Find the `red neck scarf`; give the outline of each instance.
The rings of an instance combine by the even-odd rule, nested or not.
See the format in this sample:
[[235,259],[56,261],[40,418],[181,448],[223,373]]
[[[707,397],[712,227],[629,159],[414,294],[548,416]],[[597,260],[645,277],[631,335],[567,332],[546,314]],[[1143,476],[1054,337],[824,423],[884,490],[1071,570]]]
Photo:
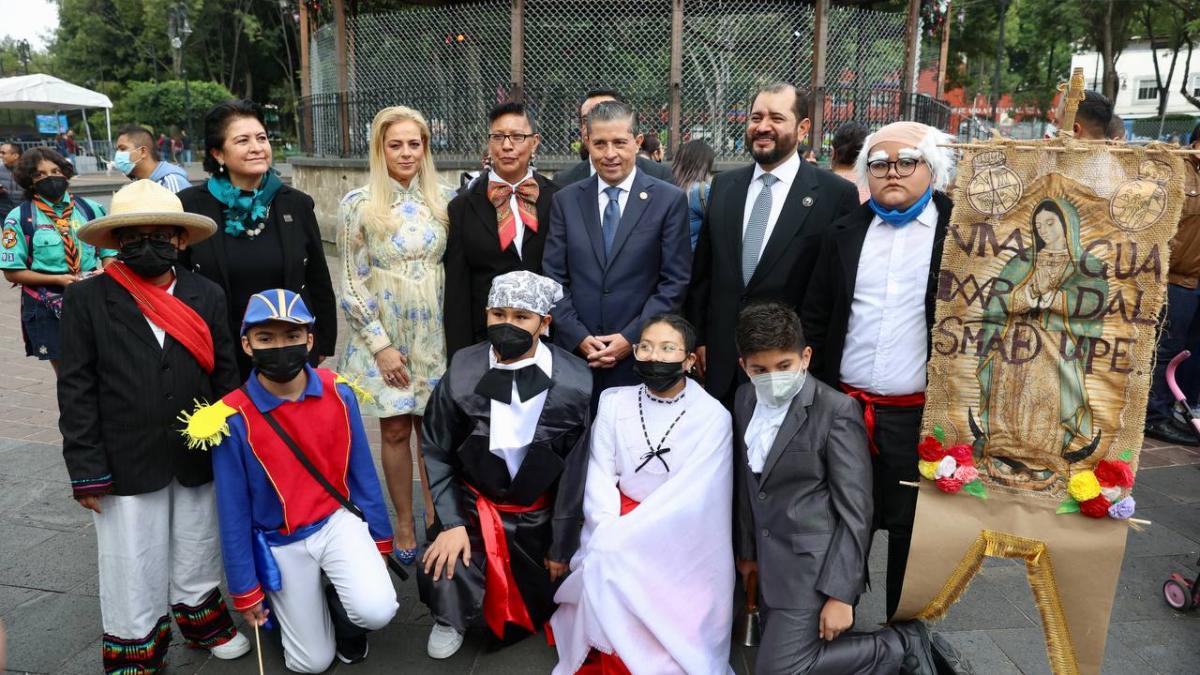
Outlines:
[[[497,210],[498,228],[501,250],[506,250],[515,238],[516,230],[515,216],[512,211],[510,199],[514,192],[513,187],[506,182],[490,181],[488,188],[488,199]],[[532,232],[537,232],[538,226],[536,204],[541,188],[533,177],[528,177],[518,184],[515,190],[522,223]]]
[[209,327],[195,310],[173,295],[134,273],[122,262],[116,261],[105,268],[105,273],[130,293],[143,315],[186,348],[195,358],[206,373],[212,373],[215,361],[213,339]]

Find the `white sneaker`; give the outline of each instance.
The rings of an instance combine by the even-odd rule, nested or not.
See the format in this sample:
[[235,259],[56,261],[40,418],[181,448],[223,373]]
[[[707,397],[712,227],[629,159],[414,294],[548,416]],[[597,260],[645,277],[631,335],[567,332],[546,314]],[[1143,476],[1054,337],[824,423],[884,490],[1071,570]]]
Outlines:
[[427,645],[427,653],[429,657],[436,659],[447,659],[454,655],[461,647],[464,641],[464,636],[452,627],[435,623],[429,637]]
[[211,648],[210,652],[216,658],[224,660],[230,660],[238,658],[248,653],[251,649],[251,645],[249,640],[244,635],[239,632],[226,642]]

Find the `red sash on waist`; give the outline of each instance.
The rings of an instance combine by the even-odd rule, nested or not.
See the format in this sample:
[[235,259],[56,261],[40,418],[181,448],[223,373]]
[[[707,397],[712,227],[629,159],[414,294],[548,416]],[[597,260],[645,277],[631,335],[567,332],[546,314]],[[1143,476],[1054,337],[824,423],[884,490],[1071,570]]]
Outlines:
[[144,316],[161,328],[190,352],[205,372],[211,374],[215,364],[213,337],[209,327],[196,311],[181,300],[131,271],[123,262],[115,261],[105,268],[105,272],[129,293]]
[[525,513],[542,510],[549,506],[549,498],[544,494],[528,506],[494,503],[474,487],[464,482],[469,491],[475,495],[487,562],[483,611],[486,623],[496,636],[503,639],[505,623],[512,623],[534,633],[532,621],[513,575],[506,535],[500,513]]
[[620,515],[623,516],[634,510],[641,503],[630,498],[623,493],[620,493]]
[[864,421],[869,447],[872,455],[879,455],[879,450],[874,439],[875,421],[875,406],[892,407],[910,407],[924,405],[925,401],[925,392],[919,392],[906,395],[888,396],[873,394],[842,382],[840,386],[845,393],[862,404],[864,409]]

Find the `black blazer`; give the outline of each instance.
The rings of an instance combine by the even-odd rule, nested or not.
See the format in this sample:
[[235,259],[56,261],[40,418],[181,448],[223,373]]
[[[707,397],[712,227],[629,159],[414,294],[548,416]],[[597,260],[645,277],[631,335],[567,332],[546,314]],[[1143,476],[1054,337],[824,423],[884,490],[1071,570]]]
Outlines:
[[761,596],[769,607],[779,609],[820,608],[829,596],[853,605],[864,590],[873,514],[872,467],[861,409],[854,400],[810,376],[790,404],[759,475],[750,472],[745,434],[757,404],[754,387],[747,382],[737,390],[735,400],[735,546],[738,559],[758,561]]
[[175,478],[184,486],[195,487],[213,480],[209,452],[186,448],[179,416],[194,409],[197,401],[214,402],[240,384],[227,317],[225,298],[219,286],[178,266],[174,295],[196,311],[211,329],[216,364],[211,374],[205,373],[190,352],[167,334],[162,348],[129,292],[104,273],[67,286],[61,322],[61,351],[57,387],[64,458],[72,481],[87,483],[111,475],[115,495],[145,494],[163,488]]
[[[559,186],[563,187],[592,176],[590,159],[586,159],[563,171],[556,172],[554,180]],[[636,168],[641,172],[669,183],[674,184],[674,176],[670,166],[665,164],[653,161],[640,155],[636,157]]]
[[541,274],[542,258],[548,231],[552,201],[558,186],[543,175],[534,173],[540,190],[536,206],[538,225],[536,232],[525,229],[520,256],[516,252],[515,243],[500,251],[496,210],[487,197],[488,181],[485,175],[474,186],[458,194],[448,205],[449,227],[444,262],[445,275],[444,322],[448,361],[457,350],[486,339],[486,322],[484,311],[492,280],[496,276],[516,270],[525,270]]
[[[333,356],[337,335],[337,306],[312,199],[308,194],[285,185],[277,193],[272,204],[268,226],[279,228],[282,244],[285,269],[284,288],[299,293],[316,319],[314,355]],[[228,269],[224,247],[223,217],[224,206],[209,192],[206,183],[182,190],[178,195],[186,211],[211,217],[219,226],[214,236],[187,249],[180,255],[180,263],[213,281],[225,291],[227,298],[232,297],[231,286],[236,283],[236,272]],[[228,325],[230,334],[236,336],[240,333],[241,316],[234,316],[235,308],[229,307]],[[247,369],[248,363],[240,348],[236,350],[244,373]]]
[[755,164],[719,174],[714,178],[704,221],[695,252],[687,305],[687,316],[698,331],[699,344],[706,347],[705,387],[711,394],[728,405],[737,382],[743,381],[737,363],[735,332],[737,317],[742,308],[753,301],[774,300],[794,308],[799,312],[820,247],[821,237],[833,222],[859,205],[858,194],[853,184],[830,172],[801,161],[796,177],[789,190],[780,215],[748,284],[742,282],[742,246],[744,210]]
[[[841,361],[854,293],[860,255],[867,230],[875,215],[867,204],[862,204],[857,209],[834,224],[825,240],[803,304],[802,321],[807,343],[813,350],[809,371],[833,387],[839,387]],[[934,191],[933,200],[938,212],[925,299],[927,327],[933,327],[937,288],[944,241],[954,205],[946,194]]]

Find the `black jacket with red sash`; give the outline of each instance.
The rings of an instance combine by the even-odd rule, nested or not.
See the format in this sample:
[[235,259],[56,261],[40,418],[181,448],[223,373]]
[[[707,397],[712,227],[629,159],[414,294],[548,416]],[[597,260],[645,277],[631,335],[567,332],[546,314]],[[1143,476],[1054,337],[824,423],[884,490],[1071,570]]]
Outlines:
[[194,410],[197,401],[214,402],[240,384],[223,291],[211,281],[178,267],[174,296],[197,312],[212,331],[215,365],[211,374],[205,372],[191,353],[168,334],[161,348],[148,322],[130,294],[106,273],[67,286],[61,322],[61,354],[57,385],[63,452],[75,495],[101,494],[134,495],[157,491],[176,479],[184,486],[194,487],[208,483],[213,477],[209,453],[187,449],[180,414]]

